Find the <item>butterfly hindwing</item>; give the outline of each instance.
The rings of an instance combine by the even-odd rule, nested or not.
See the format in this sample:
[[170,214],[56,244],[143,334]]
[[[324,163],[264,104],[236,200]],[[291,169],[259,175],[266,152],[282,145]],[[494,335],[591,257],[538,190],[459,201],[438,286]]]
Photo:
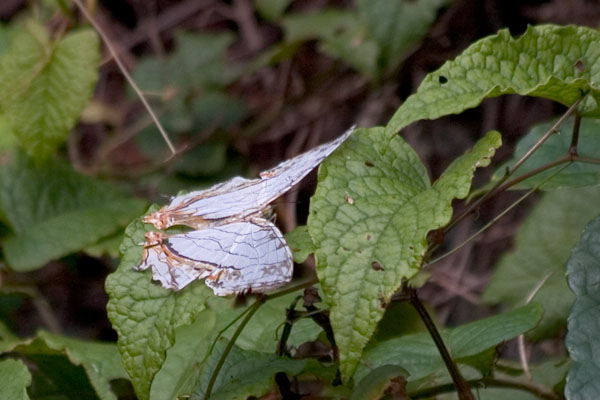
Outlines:
[[170,237],[166,244],[170,251],[180,256],[214,267],[213,272],[206,278],[206,283],[219,296],[236,293],[250,292],[260,292],[283,285],[291,280],[293,268],[293,261],[291,252],[281,232],[272,222],[262,218],[256,217],[247,220],[237,221]]

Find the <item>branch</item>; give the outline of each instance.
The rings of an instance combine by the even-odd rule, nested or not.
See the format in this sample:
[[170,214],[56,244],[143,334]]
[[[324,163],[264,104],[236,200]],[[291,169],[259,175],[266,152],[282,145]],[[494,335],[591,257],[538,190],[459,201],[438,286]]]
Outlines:
[[[506,379],[486,378],[480,378],[482,379],[471,380],[467,382],[473,387],[482,388],[490,387],[516,389],[531,393],[539,398],[550,400],[564,400],[563,398],[543,387],[534,384],[523,382],[519,382]],[[433,387],[422,389],[408,394],[411,399],[424,399],[433,397],[440,394],[456,391],[453,384],[446,384]]]
[[443,340],[433,321],[425,308],[418,298],[416,290],[408,287],[409,299],[411,304],[419,314],[432,338],[453,380],[453,385],[456,389],[460,400],[476,400],[471,390],[469,384],[462,376],[443,341]]

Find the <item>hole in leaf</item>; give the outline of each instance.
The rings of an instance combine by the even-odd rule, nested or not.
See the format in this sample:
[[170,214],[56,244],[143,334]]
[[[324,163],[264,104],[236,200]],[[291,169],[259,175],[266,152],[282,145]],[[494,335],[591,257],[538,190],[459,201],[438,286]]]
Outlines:
[[372,162],[370,161],[366,161],[364,162],[365,166],[369,167],[373,167],[376,165]]
[[384,269],[384,267],[377,261],[373,261],[371,264],[371,268],[376,271],[383,271]]
[[440,75],[438,79],[440,84],[444,84],[448,82],[448,78],[444,77],[446,76]]

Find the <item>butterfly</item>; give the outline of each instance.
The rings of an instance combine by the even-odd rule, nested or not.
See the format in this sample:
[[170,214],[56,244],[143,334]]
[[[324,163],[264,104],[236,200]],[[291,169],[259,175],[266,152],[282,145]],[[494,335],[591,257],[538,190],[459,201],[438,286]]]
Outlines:
[[335,140],[317,147],[261,173],[257,179],[236,177],[201,191],[195,191],[172,198],[171,203],[144,217],[143,221],[161,230],[180,225],[192,228],[190,232],[175,234],[151,231],[146,233],[142,263],[134,268],[141,271],[151,268],[153,279],[159,281],[164,288],[179,290],[198,279],[205,279],[205,283],[218,296],[247,292],[259,293],[279,287],[291,280],[293,269],[292,254],[282,233],[272,221],[270,203],[288,191],[344,142],[353,133],[354,127]]

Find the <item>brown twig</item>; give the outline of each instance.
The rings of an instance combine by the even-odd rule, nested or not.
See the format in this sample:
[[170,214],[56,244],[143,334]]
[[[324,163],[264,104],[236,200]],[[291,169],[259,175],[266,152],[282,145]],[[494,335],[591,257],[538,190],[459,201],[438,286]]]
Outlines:
[[[540,398],[548,400],[563,400],[563,398],[550,391],[545,388],[530,383],[513,381],[508,379],[488,378],[480,378],[482,379],[469,380],[468,383],[471,387],[482,388],[490,387],[516,389],[528,392]],[[433,387],[422,389],[409,393],[408,394],[411,399],[428,399],[440,394],[452,392],[456,390],[453,384],[446,384]]]
[[460,400],[476,400],[467,381],[463,377],[451,356],[436,326],[418,297],[416,290],[412,288],[407,288],[410,303],[415,309],[424,323],[436,346],[451,376]]
[[444,232],[448,232],[450,230],[466,217],[479,207],[480,205],[491,197],[506,190],[506,188],[511,186],[503,185],[528,158],[544,143],[550,138],[550,136],[558,132],[558,128],[566,118],[576,111],[577,107],[584,97],[582,97],[573,104],[569,108],[543,136],[516,162],[514,166],[507,170],[505,174],[490,190],[464,210],[455,216],[448,225],[444,228]]

